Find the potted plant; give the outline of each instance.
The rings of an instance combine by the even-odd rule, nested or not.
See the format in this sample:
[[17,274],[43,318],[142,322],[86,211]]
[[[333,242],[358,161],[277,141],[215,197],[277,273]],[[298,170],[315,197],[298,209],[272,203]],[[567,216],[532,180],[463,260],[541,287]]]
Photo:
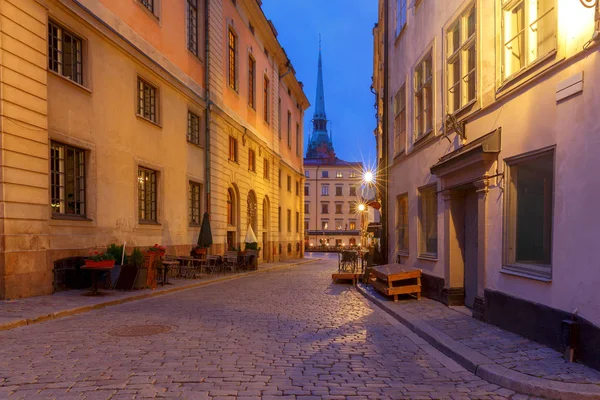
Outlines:
[[193,247],[191,251],[191,256],[194,257],[199,257],[206,256],[207,252],[207,248],[199,245],[197,245]]
[[149,252],[154,252],[155,254],[155,258],[156,256],[160,257],[164,256],[166,251],[166,247],[165,246],[161,246],[157,244],[156,244],[148,249]]
[[114,267],[115,263],[115,259],[112,254],[107,252],[101,253],[95,250],[90,256],[85,259],[85,263],[86,267],[91,268],[110,268]]
[[145,262],[143,252],[137,247],[135,247],[132,252],[128,259],[127,263],[134,267],[137,271],[136,272],[135,284],[134,282],[133,288],[137,289],[141,289],[146,287],[148,273],[148,269],[144,267]]

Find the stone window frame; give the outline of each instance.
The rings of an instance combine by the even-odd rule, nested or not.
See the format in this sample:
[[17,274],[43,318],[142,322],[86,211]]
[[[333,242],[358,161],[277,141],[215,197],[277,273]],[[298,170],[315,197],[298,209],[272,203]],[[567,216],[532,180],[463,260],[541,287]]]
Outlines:
[[[50,196],[53,219],[63,219],[61,218],[88,220],[88,210],[89,206],[87,201],[88,171],[88,150],[50,139]],[[64,176],[63,181],[67,181],[66,175],[68,169],[64,158],[55,158],[53,150],[58,148],[62,148],[64,152],[71,151],[81,155],[79,169],[83,171],[79,174],[73,173],[74,181],[83,181],[83,186],[73,192],[79,192],[83,199],[76,200],[77,196],[73,195],[74,200],[73,203],[80,203],[83,207],[83,212],[75,213],[66,212],[69,205],[64,206],[65,212],[60,212],[61,202],[68,203],[68,194],[66,188],[66,184],[61,184],[53,179],[56,176]],[[62,160],[62,173],[60,166]],[[74,166],[73,170],[77,169]],[[57,199],[59,202],[55,203]]]
[[[501,272],[504,273],[548,282],[552,280],[553,268],[553,262],[552,255],[554,248],[553,236],[554,224],[554,215],[556,192],[556,147],[554,145],[504,159],[506,189],[505,187],[504,205],[503,238],[503,259]],[[516,217],[512,211],[517,202],[513,193],[516,189],[514,185],[515,168],[521,165],[533,162],[543,157],[547,157],[552,156],[552,187],[549,211],[550,217],[550,225],[548,234],[549,246],[550,246],[549,253],[550,262],[548,264],[536,263],[520,263],[516,261],[516,245],[512,244],[516,242]]]
[[[426,185],[422,187],[418,188],[418,257],[422,259],[430,259],[437,260],[439,252],[439,232],[438,215],[439,209],[438,204],[439,200],[437,190],[437,182],[435,183]],[[422,241],[424,233],[424,229],[423,225],[428,223],[431,219],[435,220],[433,226],[435,230],[436,247],[435,252],[431,252],[427,251],[427,244]],[[432,192],[435,197],[435,201],[433,203],[435,206],[435,215],[427,217],[423,212],[427,212],[426,207],[423,203],[425,199],[424,196],[431,192]]]
[[[137,117],[156,125],[160,126],[161,117],[160,112],[160,90],[158,86],[153,84],[148,80],[138,75],[136,88],[137,94],[137,100],[136,115]],[[148,102],[151,104],[146,104]]]
[[202,214],[202,201],[203,187],[202,183],[190,180],[188,182],[188,216],[189,226],[200,226],[201,222]]
[[[404,193],[397,196],[396,207],[396,234],[397,254],[406,256],[409,254],[410,238],[409,230],[410,226],[408,193]],[[405,209],[404,218],[402,218],[406,222],[401,223],[401,202],[405,202]],[[401,244],[400,240],[401,232],[403,230],[403,238],[405,238],[405,244]]]
[[[415,144],[435,131],[435,84],[434,47],[430,46],[424,54],[415,65],[413,69],[413,140]],[[420,128],[419,118],[427,118],[427,113],[430,109],[430,120],[425,120],[422,132]],[[420,96],[423,100],[423,107],[420,113],[417,115],[417,106]],[[430,66],[428,71],[427,65],[429,61]],[[426,96],[429,91],[429,97]],[[429,77],[426,72],[430,73]],[[420,77],[423,79],[418,79]]]
[[[137,216],[139,224],[159,224],[160,217],[159,212],[159,202],[160,180],[161,171],[151,168],[145,166],[140,164],[137,168]],[[142,189],[140,186],[140,182],[144,180],[146,175],[151,178],[154,177],[154,183],[150,182],[150,209],[148,212],[147,207],[143,207],[142,202],[142,191],[145,199],[148,195],[146,192],[146,186]]]

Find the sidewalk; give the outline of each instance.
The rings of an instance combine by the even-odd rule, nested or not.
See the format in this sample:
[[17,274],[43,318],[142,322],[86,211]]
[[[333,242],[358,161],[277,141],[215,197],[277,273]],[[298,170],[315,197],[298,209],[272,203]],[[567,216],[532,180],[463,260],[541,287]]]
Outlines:
[[377,292],[371,287],[359,284],[358,291],[438,349],[478,376],[490,382],[521,393],[553,399],[600,399],[600,372],[577,363],[567,363],[559,352],[497,327],[472,318],[465,307],[448,307],[438,302],[425,298],[419,301],[413,299],[394,302]]
[[129,291],[101,290],[107,295],[94,297],[82,296],[90,289],[80,290],[68,290],[49,295],[12,300],[0,301],[0,331],[68,316],[110,306],[198,287],[217,282],[233,279],[283,268],[312,262],[319,259],[313,258],[305,258],[272,263],[259,264],[258,270],[233,274],[221,274],[202,277],[198,279],[168,279],[173,285],[159,286],[155,290],[147,289]]

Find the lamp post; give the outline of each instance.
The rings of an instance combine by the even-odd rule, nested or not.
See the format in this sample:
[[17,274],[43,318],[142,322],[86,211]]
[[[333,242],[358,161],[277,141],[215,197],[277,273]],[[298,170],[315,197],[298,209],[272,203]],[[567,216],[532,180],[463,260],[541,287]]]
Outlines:
[[365,247],[364,236],[365,238],[364,218],[364,214],[366,210],[366,204],[362,203],[358,205],[358,210],[360,213],[360,236],[361,234],[360,241],[361,247],[363,248]]

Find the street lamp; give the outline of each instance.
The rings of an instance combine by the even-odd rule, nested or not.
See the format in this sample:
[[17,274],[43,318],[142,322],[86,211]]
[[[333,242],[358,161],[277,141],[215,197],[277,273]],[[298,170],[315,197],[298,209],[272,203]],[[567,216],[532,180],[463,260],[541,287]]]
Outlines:
[[364,235],[365,231],[364,224],[364,214],[366,210],[366,206],[364,203],[360,203],[357,207],[357,208],[360,213],[360,243],[362,248],[364,244]]
[[363,175],[363,181],[368,184],[372,183],[374,179],[374,176],[372,172],[370,171],[366,171]]

